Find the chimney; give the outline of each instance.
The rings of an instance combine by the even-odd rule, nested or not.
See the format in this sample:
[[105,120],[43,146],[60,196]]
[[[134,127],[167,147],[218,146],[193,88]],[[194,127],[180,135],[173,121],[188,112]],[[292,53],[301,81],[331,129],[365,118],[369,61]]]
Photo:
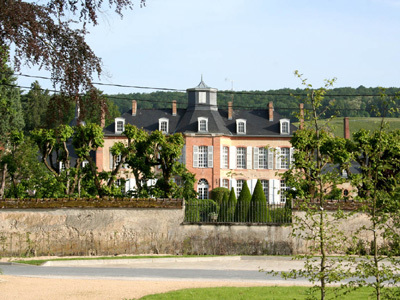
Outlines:
[[172,102],[172,116],[176,116],[177,114],[177,102],[178,101],[174,100]]
[[344,138],[346,139],[350,139],[350,134],[349,121],[349,117],[344,117]]
[[232,120],[233,116],[233,103],[234,102],[230,101],[228,103],[228,120]]
[[299,115],[300,126],[300,130],[304,129],[304,105],[305,104],[301,103],[299,105],[300,114]]
[[273,102],[269,102],[268,108],[269,114],[269,120],[271,123],[274,119],[273,114],[274,110],[273,106]]
[[137,110],[137,102],[136,100],[132,100],[132,116],[136,116]]

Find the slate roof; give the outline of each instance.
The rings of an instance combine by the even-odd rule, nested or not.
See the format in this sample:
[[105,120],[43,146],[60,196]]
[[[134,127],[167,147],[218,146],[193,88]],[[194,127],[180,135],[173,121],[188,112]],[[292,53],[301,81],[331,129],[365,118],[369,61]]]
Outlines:
[[[178,132],[186,134],[199,134],[203,135],[212,134],[230,136],[260,136],[264,137],[281,136],[290,136],[292,135],[280,135],[280,115],[275,111],[273,121],[269,121],[269,116],[268,109],[246,110],[233,110],[232,120],[228,120],[228,111],[217,107],[217,89],[208,87],[201,77],[201,82],[194,88],[188,89],[188,105],[187,109],[178,109],[176,117],[172,115],[172,109],[137,109],[137,114],[132,117],[132,110],[124,113],[121,117],[125,119],[125,122],[136,126],[150,132],[159,129],[159,118],[167,118],[169,121],[169,133],[172,134]],[[246,120],[246,134],[236,134],[236,119],[242,119]],[[208,118],[208,132],[198,132],[198,117]],[[118,136],[121,134],[115,132],[115,122],[103,130],[106,136]],[[203,94],[207,92],[207,98],[203,98],[201,103],[197,95]],[[297,128],[291,124],[290,131],[292,134]]]
[[[208,132],[203,134],[219,134],[229,136],[281,136],[280,131],[280,122],[281,116],[276,112],[274,112],[274,121],[268,121],[268,109],[248,110],[233,110],[233,116],[232,120],[228,120],[228,111],[220,109],[218,111],[208,110],[194,110],[178,109],[176,117],[172,115],[172,109],[138,109],[136,116],[132,116],[132,111],[125,112],[121,117],[125,119],[125,122],[136,126],[150,132],[159,129],[159,118],[167,118],[169,121],[169,133],[181,132],[189,134],[194,133],[198,133],[198,117],[204,117],[208,119]],[[236,119],[246,119],[246,134],[236,134]],[[121,134],[115,133],[115,123],[113,123],[103,130],[106,136],[117,136]],[[291,124],[290,129],[291,133],[298,129],[297,127]]]

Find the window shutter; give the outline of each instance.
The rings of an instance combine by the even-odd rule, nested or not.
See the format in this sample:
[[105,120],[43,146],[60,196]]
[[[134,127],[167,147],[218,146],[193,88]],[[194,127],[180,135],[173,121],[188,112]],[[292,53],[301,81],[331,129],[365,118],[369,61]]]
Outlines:
[[268,148],[268,158],[267,156],[268,169],[273,169],[274,153],[274,152],[272,148]]
[[236,169],[236,147],[234,146],[230,146],[229,153],[229,168],[232,169]]
[[277,147],[276,150],[276,169],[281,169],[281,162],[282,158],[281,157],[281,148]]
[[253,149],[253,168],[255,169],[259,169],[259,148],[255,147]]
[[112,156],[111,147],[109,150],[109,166],[110,170],[113,170],[114,169],[113,154]]
[[198,146],[193,146],[193,166],[194,168],[198,168],[198,150],[199,152]]
[[219,182],[220,180],[220,182],[219,186],[222,187],[223,187],[223,178],[220,178]]
[[179,159],[179,162],[185,165],[186,165],[186,145],[184,145],[181,151],[181,155]]
[[208,168],[213,168],[213,146],[208,146]]
[[246,153],[247,157],[246,166],[247,169],[252,169],[252,147],[250,146],[248,147],[247,148]]
[[269,203],[272,204],[279,204],[280,202],[280,180],[275,179],[271,179],[270,181],[269,179],[269,187],[268,191],[269,195]]
[[[224,168],[223,161],[223,147],[221,144],[220,149],[220,167],[221,169]],[[221,187],[222,185],[222,181],[220,185]]]
[[257,183],[257,179],[250,179],[252,180],[247,180],[247,183],[249,187],[251,194],[255,193],[254,192],[255,187]]
[[291,168],[294,162],[294,158],[293,156],[294,152],[294,148],[290,148],[290,161],[289,168]]
[[230,181],[230,185],[232,189],[233,187],[236,197],[238,197],[238,195],[236,195],[237,182],[236,179],[231,179]]

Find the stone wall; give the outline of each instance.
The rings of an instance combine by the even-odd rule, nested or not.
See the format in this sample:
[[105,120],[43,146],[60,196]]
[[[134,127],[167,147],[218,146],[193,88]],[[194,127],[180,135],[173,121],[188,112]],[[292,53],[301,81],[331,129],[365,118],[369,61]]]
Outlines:
[[[291,227],[274,225],[227,225],[207,224],[201,225],[183,224],[184,214],[184,208],[71,208],[49,209],[4,209],[0,210],[0,256],[71,255],[98,255],[162,253],[171,254],[214,254],[218,255],[231,254],[288,254],[304,253],[308,246],[304,241],[290,237]],[[352,225],[343,227],[350,235],[355,229],[356,225],[365,224],[366,220],[362,215],[354,215],[350,221]]]

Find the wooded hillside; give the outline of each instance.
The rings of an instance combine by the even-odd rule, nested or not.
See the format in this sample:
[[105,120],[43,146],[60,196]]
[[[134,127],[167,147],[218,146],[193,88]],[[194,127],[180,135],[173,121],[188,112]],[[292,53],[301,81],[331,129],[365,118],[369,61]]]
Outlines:
[[[272,101],[276,110],[283,116],[296,120],[295,114],[298,112],[298,105],[303,102],[306,92],[302,89],[293,89],[283,88],[285,89],[262,91],[241,91],[237,92],[225,91],[218,91],[218,104],[220,108],[227,108],[228,101],[233,101],[234,105],[234,109],[252,109],[259,108],[266,109],[268,102]],[[378,116],[381,109],[381,101],[378,101],[382,92],[380,88],[368,88],[361,86],[357,88],[337,88],[329,90],[325,97],[323,105],[324,109],[326,109],[324,117],[328,118],[332,116],[349,117],[374,117]],[[172,100],[177,100],[178,108],[185,108],[187,104],[187,95],[183,92],[168,92],[158,91],[150,93],[138,93],[111,95],[107,95],[118,107],[121,113],[127,111],[131,108],[131,100],[138,100],[138,107],[147,109],[162,108],[170,108]],[[400,91],[400,88],[388,88],[384,91],[387,96],[393,96]],[[400,113],[396,113],[390,117],[399,117]]]

